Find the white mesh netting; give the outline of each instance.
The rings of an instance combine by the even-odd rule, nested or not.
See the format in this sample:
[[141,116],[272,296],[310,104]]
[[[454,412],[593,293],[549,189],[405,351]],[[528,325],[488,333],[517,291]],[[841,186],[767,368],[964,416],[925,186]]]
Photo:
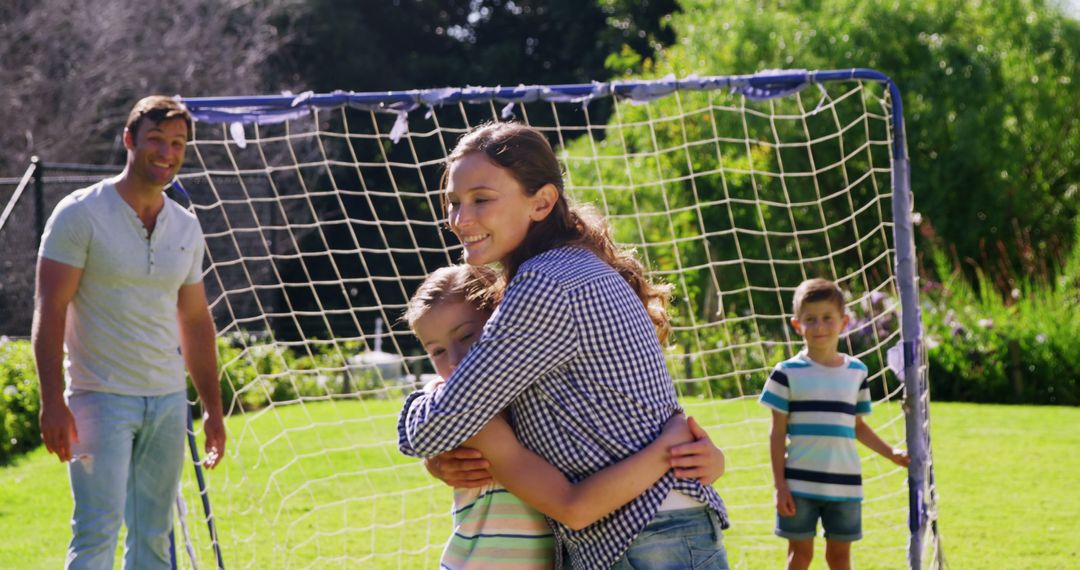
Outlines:
[[[729,471],[716,485],[734,520],[725,542],[734,568],[776,566],[786,547],[772,533],[774,511],[768,453],[769,412],[755,401],[771,365],[798,350],[799,340],[789,327],[791,293],[802,279],[816,275],[834,279],[848,292],[852,324],[840,347],[868,364],[876,411],[867,420],[888,443],[904,445],[903,384],[887,367],[887,350],[901,342],[891,207],[891,150],[893,129],[888,91],[876,82],[845,81],[823,84],[783,97],[760,101],[723,89],[688,90],[631,102],[601,95],[521,97],[520,101],[450,98],[411,110],[393,99],[321,105],[318,97],[273,115],[219,105],[220,113],[198,121],[177,198],[199,216],[208,242],[206,284],[219,334],[230,439],[226,461],[206,478],[226,568],[434,567],[450,528],[450,489],[428,477],[420,463],[397,453],[395,423],[403,395],[431,369],[409,330],[398,321],[407,298],[428,272],[460,259],[457,240],[444,228],[438,193],[445,156],[466,129],[485,121],[514,119],[547,133],[565,167],[568,191],[576,201],[592,203],[608,216],[619,242],[635,247],[657,277],[675,285],[673,341],[667,354],[682,402],[727,453]],[[906,558],[908,495],[905,472],[861,446],[866,496],[859,561],[897,568]],[[205,524],[191,523],[199,565],[215,564]],[[184,486],[191,520],[201,516],[193,474]]]

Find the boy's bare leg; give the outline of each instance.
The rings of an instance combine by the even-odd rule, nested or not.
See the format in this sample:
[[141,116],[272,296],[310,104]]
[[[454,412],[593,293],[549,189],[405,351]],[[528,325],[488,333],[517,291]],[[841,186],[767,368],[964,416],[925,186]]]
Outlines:
[[832,541],[826,540],[826,560],[830,570],[850,570],[851,566],[851,558],[850,554],[851,542]]
[[800,540],[789,540],[789,546],[786,570],[808,570],[813,556],[813,538]]

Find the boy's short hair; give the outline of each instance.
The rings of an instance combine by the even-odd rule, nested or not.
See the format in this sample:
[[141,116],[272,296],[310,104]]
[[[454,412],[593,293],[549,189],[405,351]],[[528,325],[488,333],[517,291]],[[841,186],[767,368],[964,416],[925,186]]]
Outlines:
[[498,273],[489,267],[460,264],[441,268],[428,275],[409,300],[402,318],[413,330],[415,323],[434,307],[447,302],[467,302],[473,305],[477,310],[492,311],[500,300],[502,287]]
[[136,103],[129,114],[125,127],[131,134],[134,139],[143,120],[147,119],[156,125],[166,120],[178,118],[183,119],[187,128],[187,137],[190,141],[193,134],[193,119],[188,109],[179,101],[171,97],[160,95],[154,95],[145,97]]
[[797,319],[804,303],[827,301],[832,301],[841,312],[845,312],[845,299],[842,291],[837,284],[829,280],[820,278],[806,280],[799,284],[794,293],[793,300],[793,314]]

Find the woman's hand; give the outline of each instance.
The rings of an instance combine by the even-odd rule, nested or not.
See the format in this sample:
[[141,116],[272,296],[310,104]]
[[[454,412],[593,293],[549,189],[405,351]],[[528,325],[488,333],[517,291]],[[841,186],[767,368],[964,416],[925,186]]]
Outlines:
[[725,471],[725,458],[722,450],[715,446],[705,430],[699,426],[695,419],[690,416],[686,422],[689,430],[694,439],[692,442],[675,445],[669,450],[671,455],[671,465],[677,477],[695,479],[704,485],[710,485],[722,476]]

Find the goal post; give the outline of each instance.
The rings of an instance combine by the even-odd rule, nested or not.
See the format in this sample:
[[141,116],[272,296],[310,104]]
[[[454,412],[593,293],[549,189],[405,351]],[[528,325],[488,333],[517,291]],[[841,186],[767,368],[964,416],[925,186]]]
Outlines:
[[[205,281],[219,336],[223,393],[231,416],[228,457],[207,479],[222,559],[231,568],[364,564],[364,568],[433,566],[450,531],[450,490],[429,478],[420,463],[397,454],[395,420],[403,396],[434,372],[400,317],[409,296],[430,271],[460,260],[460,246],[446,228],[438,193],[446,156],[463,132],[485,121],[517,120],[547,135],[564,166],[569,197],[595,205],[611,222],[616,240],[636,249],[655,277],[674,285],[672,343],[665,349],[681,402],[727,453],[729,472],[715,484],[729,507],[733,525],[725,539],[733,565],[755,565],[784,549],[772,533],[774,511],[768,453],[768,411],[754,402],[772,365],[799,350],[800,340],[789,328],[791,295],[798,282],[815,275],[836,280],[847,293],[852,324],[842,337],[842,349],[867,363],[876,407],[869,421],[891,445],[907,445],[913,462],[906,472],[862,448],[865,544],[858,556],[918,568],[941,567],[929,432],[928,383],[919,312],[910,187],[900,94],[895,84],[875,70],[830,71],[777,71],[748,75],[561,85],[182,99],[197,119],[184,171],[169,192],[198,216],[207,239]],[[201,565],[220,564],[204,532],[196,547]],[[191,505],[201,491],[186,481]]]

